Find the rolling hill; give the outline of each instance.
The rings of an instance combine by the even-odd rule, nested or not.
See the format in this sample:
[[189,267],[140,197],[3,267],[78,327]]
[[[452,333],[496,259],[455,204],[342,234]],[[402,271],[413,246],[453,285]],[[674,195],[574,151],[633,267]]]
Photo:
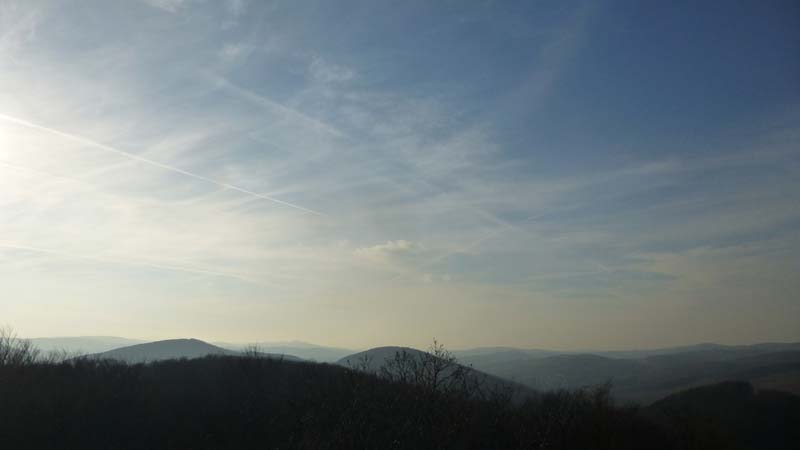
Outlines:
[[290,342],[260,342],[252,344],[243,344],[219,342],[213,344],[223,348],[236,351],[242,351],[252,346],[256,347],[262,352],[274,354],[283,354],[296,356],[303,359],[312,361],[333,363],[353,353],[353,350],[341,348],[324,346],[298,341]]
[[[388,346],[386,347],[379,347],[350,355],[338,361],[338,365],[366,372],[380,374],[387,370],[393,375],[404,370],[391,366],[392,362],[404,357],[409,359],[412,370],[428,373],[430,369],[416,369],[435,359],[441,360],[432,354],[411,348],[405,347]],[[534,395],[535,391],[524,385],[459,364],[454,364],[443,371],[442,375],[446,378],[457,371],[461,371],[466,382],[474,386],[480,386],[479,393],[499,392],[503,391],[508,393],[514,400],[522,400]],[[417,362],[421,366],[414,366]]]
[[733,380],[750,381],[760,386],[778,387],[788,392],[800,392],[800,351],[790,349],[800,348],[798,344],[762,344],[754,346],[715,346],[703,345],[684,351],[677,349],[673,352],[655,351],[651,356],[616,358],[595,354],[565,354],[541,357],[528,356],[521,352],[504,351],[496,354],[485,354],[466,358],[466,362],[481,371],[520,383],[535,389],[546,390],[564,388],[568,389],[611,382],[616,400],[649,403],[678,391],[695,386]]
[[378,371],[382,367],[390,360],[394,358],[397,352],[404,351],[419,358],[425,353],[408,347],[390,346],[384,347],[378,347],[346,356],[337,361],[338,365],[352,368],[357,367],[372,372]]
[[[91,355],[92,358],[117,360],[129,363],[137,363],[184,358],[188,359],[199,358],[211,355],[238,356],[243,353],[225,349],[196,339],[173,339],[129,346]],[[297,361],[302,360],[292,355],[261,353],[261,356]]]
[[[800,343],[767,343],[743,346],[707,344],[646,350],[600,351],[580,353],[505,347],[485,347],[451,352],[461,364],[473,369],[495,385],[506,384],[533,390],[571,389],[611,382],[615,399],[624,402],[650,403],[687,388],[726,381],[748,381],[758,388],[800,393]],[[248,347],[239,343],[214,345],[194,339],[169,340],[149,343],[118,337],[35,338],[31,341],[43,351],[62,349],[70,353],[89,354],[93,357],[116,359],[129,362],[154,361],[175,358],[194,358],[210,355],[238,355]],[[367,370],[375,371],[402,350],[412,353],[419,351],[401,347],[380,347],[357,353],[344,349],[297,342],[257,343],[258,349],[266,356],[297,360],[301,359],[352,365],[365,355],[369,357],[371,366]]]
[[147,341],[110,336],[82,336],[80,337],[59,337],[37,338],[30,339],[33,344],[39,349],[44,352],[59,351],[63,351],[69,354],[91,354],[104,352],[126,346],[130,346],[144,343]]

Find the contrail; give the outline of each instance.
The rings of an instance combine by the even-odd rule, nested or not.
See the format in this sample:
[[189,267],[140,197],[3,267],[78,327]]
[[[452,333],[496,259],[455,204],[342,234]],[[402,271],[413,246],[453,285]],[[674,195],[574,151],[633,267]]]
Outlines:
[[285,115],[294,119],[305,123],[313,128],[322,130],[334,136],[341,138],[349,138],[346,134],[329,124],[291,108],[262,95],[241,87],[231,82],[227,79],[221,76],[213,74],[206,74],[205,77],[217,87],[227,90],[249,101],[272,110],[276,110]]
[[5,248],[15,250],[20,250],[53,255],[65,258],[91,261],[97,262],[139,266],[157,269],[216,276],[236,279],[256,284],[270,284],[259,280],[255,280],[243,274],[191,267],[170,265],[141,261],[137,261],[106,257],[77,254],[69,253],[55,250],[10,243],[0,242],[0,248]]
[[269,201],[322,217],[328,217],[326,214],[269,196],[257,193],[231,184],[220,182],[204,176],[134,154],[103,144],[81,136],[67,133],[4,114],[0,114],[0,119],[14,124],[49,133],[96,148],[123,156],[129,159],[144,163],[169,171],[235,191],[258,198]]

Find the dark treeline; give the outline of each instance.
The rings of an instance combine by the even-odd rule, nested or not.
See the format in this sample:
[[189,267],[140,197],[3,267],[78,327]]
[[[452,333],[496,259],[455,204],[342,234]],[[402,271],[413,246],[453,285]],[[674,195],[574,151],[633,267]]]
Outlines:
[[38,360],[19,358],[0,362],[0,449],[52,448],[111,449],[480,449],[618,449],[739,448],[736,442],[700,421],[689,428],[653,421],[638,408],[614,406],[606,388],[542,393],[518,403],[503,395],[475,398],[460,392],[443,392],[410,383],[389,380],[355,370],[326,364],[300,363],[254,356],[219,356],[131,365],[110,361],[84,359]]

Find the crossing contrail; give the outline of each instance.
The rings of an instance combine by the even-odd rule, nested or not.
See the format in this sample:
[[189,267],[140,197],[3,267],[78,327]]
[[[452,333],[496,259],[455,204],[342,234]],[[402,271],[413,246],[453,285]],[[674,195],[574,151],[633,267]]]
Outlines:
[[117,154],[132,160],[148,164],[152,166],[176,173],[224,188],[239,192],[250,196],[269,201],[312,214],[323,217],[328,217],[326,214],[269,196],[261,194],[227,183],[222,182],[163,163],[121,150],[92,140],[81,136],[68,133],[4,114],[0,114],[0,120],[59,136],[74,141],[108,152]]
[[299,111],[286,106],[267,97],[236,85],[224,77],[212,74],[205,74],[206,78],[217,87],[225,90],[246,100],[271,110],[277,111],[284,116],[303,123],[314,129],[321,130],[336,137],[343,138],[348,138],[348,136],[338,129],[333,126],[318,119],[307,115]]

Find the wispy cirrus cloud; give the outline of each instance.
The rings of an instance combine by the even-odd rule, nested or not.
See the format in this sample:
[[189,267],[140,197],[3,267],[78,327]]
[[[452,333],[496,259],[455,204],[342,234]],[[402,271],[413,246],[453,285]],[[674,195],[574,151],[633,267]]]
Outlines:
[[373,261],[384,261],[396,257],[418,253],[424,250],[424,246],[405,240],[389,240],[384,243],[378,244],[372,246],[356,248],[354,252],[356,256],[364,258]]
[[53,134],[66,139],[74,140],[84,145],[120,155],[126,158],[201,181],[215,185],[223,189],[230,189],[240,193],[286,206],[305,212],[321,216],[325,214],[301,206],[280,200],[276,198],[250,191],[232,184],[214,180],[199,174],[187,171],[177,167],[147,158],[94,141],[84,137],[75,135],[6,115],[0,113],[0,119],[18,125]]
[[[567,105],[552,110],[565,116],[579,101],[559,89],[592,41],[596,17],[594,9],[564,8],[539,32],[530,34],[511,17],[495,17],[507,27],[488,27],[479,42],[469,39],[487,16],[482,6],[464,6],[464,21],[426,26],[413,6],[398,7],[390,22],[359,21],[359,11],[352,11],[353,26],[341,32],[337,12],[320,3],[318,15],[306,15],[295,6],[254,2],[157,2],[124,4],[119,10],[99,1],[66,12],[50,1],[35,9],[15,1],[0,10],[0,23],[10,25],[0,39],[0,68],[0,231],[0,277],[15,297],[13,311],[42,313],[48,328],[59,324],[30,280],[41,275],[91,322],[102,323],[95,309],[120,306],[111,299],[117,286],[133,319],[143,324],[162,307],[186,313],[195,300],[246,322],[245,331],[226,327],[217,338],[261,331],[266,320],[275,334],[262,338],[315,339],[314,330],[335,331],[334,321],[353,317],[394,330],[384,318],[393,314],[411,321],[402,305],[436,307],[428,332],[457,310],[464,329],[482,329],[482,320],[509,324],[507,341],[545,339],[530,322],[550,331],[549,321],[566,316],[562,334],[587,328],[577,311],[585,307],[610,324],[613,309],[627,307],[641,324],[657,321],[645,308],[668,300],[647,291],[669,292],[684,306],[692,304],[690,291],[701,285],[720,298],[735,277],[790,287],[788,270],[753,270],[772,261],[793,262],[791,255],[774,256],[776,247],[798,248],[791,231],[798,223],[796,115],[774,112],[779,127],[756,127],[745,137],[720,134],[712,144],[651,136],[636,145],[670,152],[624,152],[615,137],[600,136],[590,144],[570,140],[583,130],[561,129],[541,117],[560,99]],[[412,38],[391,27],[398,20],[424,28]],[[88,27],[80,9],[93,7],[104,22]],[[133,297],[142,290],[154,297],[138,310]],[[755,289],[779,305],[779,289]],[[109,290],[85,293],[86,279]],[[380,52],[365,44],[381,35]],[[211,313],[191,313],[211,323]],[[536,321],[541,310],[549,323]]]
[[330,63],[326,61],[321,57],[317,55],[311,55],[311,61],[308,66],[308,72],[311,79],[316,82],[325,83],[339,83],[353,80],[357,75],[355,71],[345,66]]
[[185,7],[189,4],[191,0],[142,0],[147,4],[171,13],[175,13]]

